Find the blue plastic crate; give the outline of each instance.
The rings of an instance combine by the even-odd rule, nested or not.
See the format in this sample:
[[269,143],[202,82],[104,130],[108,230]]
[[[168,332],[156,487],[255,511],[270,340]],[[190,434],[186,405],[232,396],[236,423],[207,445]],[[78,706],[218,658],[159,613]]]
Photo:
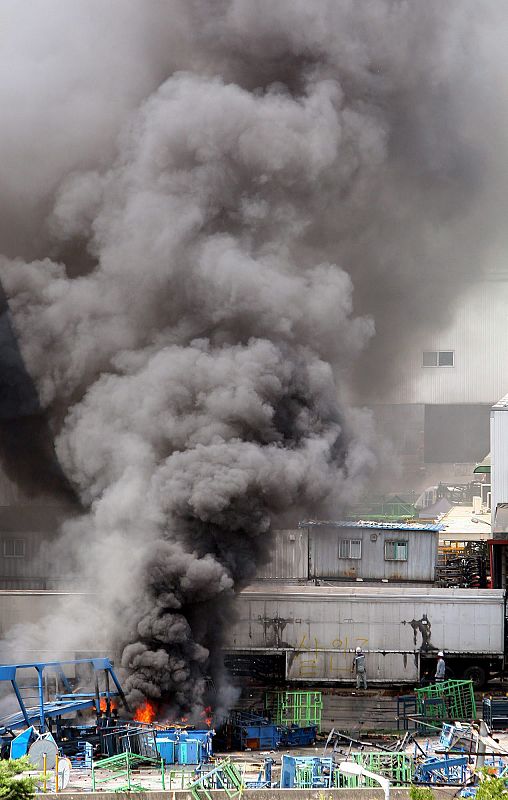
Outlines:
[[502,730],[508,728],[508,698],[504,697],[483,697],[483,718],[487,725],[493,730]]
[[331,788],[333,779],[333,759],[329,757],[313,757],[295,756],[283,755],[281,763],[281,777],[280,788]]

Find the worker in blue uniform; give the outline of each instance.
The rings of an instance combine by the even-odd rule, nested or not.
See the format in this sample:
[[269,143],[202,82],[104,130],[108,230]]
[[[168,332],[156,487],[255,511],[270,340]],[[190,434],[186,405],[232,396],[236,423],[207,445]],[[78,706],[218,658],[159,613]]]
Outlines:
[[356,675],[356,685],[357,689],[360,689],[362,684],[364,689],[368,689],[367,688],[366,659],[361,647],[357,647],[355,653],[354,659],[353,660],[351,672]]
[[436,668],[435,679],[436,683],[445,681],[445,676],[446,668],[443,651],[439,651],[437,655],[438,659]]

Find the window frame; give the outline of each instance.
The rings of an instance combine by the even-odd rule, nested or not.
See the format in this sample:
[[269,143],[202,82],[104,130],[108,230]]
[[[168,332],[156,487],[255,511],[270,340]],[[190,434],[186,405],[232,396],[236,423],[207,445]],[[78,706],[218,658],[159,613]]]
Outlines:
[[[339,538],[338,543],[338,560],[361,560],[362,556],[362,539],[343,538]],[[349,554],[346,556],[341,554],[341,545],[348,543],[348,550]],[[353,544],[358,545],[359,555],[352,555]]]
[[[422,351],[422,368],[428,369],[441,368],[455,368],[455,351],[452,349],[448,349],[446,350],[442,349],[435,351]],[[440,363],[441,354],[451,354],[452,364],[446,364]],[[430,355],[435,355],[435,363],[425,363],[425,357]]]
[[[384,560],[390,562],[408,562],[409,539],[404,540],[400,539],[386,539],[384,542]],[[397,557],[397,555],[394,557],[389,557],[387,554],[387,545],[405,545],[405,557],[403,558]],[[395,553],[397,552],[395,549]]]
[[[422,367],[425,368],[434,368],[438,366],[438,352],[440,351],[423,351],[422,360]],[[425,357],[430,355],[435,355],[435,364],[427,363],[425,363]]]
[[[0,540],[0,552],[2,557],[7,558],[26,558],[26,539],[19,537],[6,537],[1,539]],[[8,545],[12,543],[12,553],[7,553]]]

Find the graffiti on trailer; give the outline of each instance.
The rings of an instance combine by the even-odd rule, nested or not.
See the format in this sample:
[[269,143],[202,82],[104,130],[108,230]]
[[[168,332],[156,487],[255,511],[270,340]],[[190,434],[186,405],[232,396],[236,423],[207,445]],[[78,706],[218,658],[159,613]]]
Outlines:
[[295,678],[305,679],[310,678],[318,678],[324,676],[340,678],[344,676],[349,677],[351,670],[351,652],[357,646],[368,647],[369,640],[365,637],[356,637],[350,640],[347,636],[343,639],[337,638],[331,642],[331,648],[335,651],[342,651],[332,653],[318,652],[322,645],[316,637],[310,639],[305,633],[299,642],[295,653],[290,654],[288,664],[289,670]]
[[[365,637],[351,637],[346,636],[344,639],[338,638],[333,639],[331,643],[330,648],[334,650],[340,650],[344,653],[352,652],[358,646],[367,647],[369,642],[369,639]],[[308,652],[313,649],[317,652],[319,648],[328,647],[322,645],[316,637],[313,637],[311,641],[307,634],[304,634],[296,647],[297,650],[304,650]]]
[[259,621],[263,624],[264,634],[264,640],[267,646],[278,648],[285,648],[289,647],[288,643],[282,640],[282,635],[285,628],[288,623],[294,621],[279,617],[270,618],[260,616]]
[[431,624],[426,614],[423,614],[421,619],[408,621],[404,620],[400,623],[404,625],[408,624],[412,627],[413,633],[414,645],[417,646],[417,636],[419,632],[421,634],[422,640],[420,648],[420,652],[436,651],[438,648],[433,645],[431,641]]

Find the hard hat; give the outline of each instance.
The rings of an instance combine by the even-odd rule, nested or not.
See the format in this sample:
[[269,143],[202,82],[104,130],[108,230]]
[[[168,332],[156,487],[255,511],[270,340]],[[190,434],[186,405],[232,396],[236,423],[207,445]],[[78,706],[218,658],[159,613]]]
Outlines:
[[439,657],[444,657],[444,653],[443,651],[439,651],[437,655]]
[[361,647],[356,647],[356,653],[361,653],[362,651]]

